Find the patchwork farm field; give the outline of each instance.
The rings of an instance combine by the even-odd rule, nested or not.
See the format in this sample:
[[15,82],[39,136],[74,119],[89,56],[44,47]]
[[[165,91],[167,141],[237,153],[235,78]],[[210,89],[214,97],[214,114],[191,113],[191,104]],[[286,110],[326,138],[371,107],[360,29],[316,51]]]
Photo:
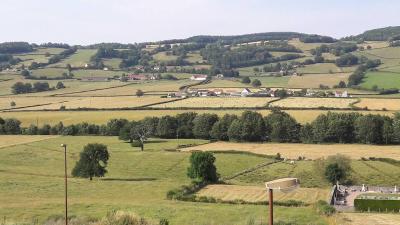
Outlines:
[[[216,199],[220,199],[226,201],[243,200],[249,202],[255,202],[268,201],[267,190],[262,185],[258,186],[251,186],[229,185],[209,185],[199,191],[196,195],[201,196],[212,197]],[[330,189],[310,188],[302,188],[286,194],[285,193],[277,192],[274,193],[274,201],[284,201],[293,200],[300,201],[311,204],[321,200],[328,201]]]
[[[130,82],[124,83],[116,82],[120,87],[110,89],[106,89],[102,90],[101,89],[84,91],[84,93],[71,93],[65,95],[72,96],[110,96],[127,95],[131,95],[131,96],[135,95],[136,91],[139,89],[146,93],[156,94],[158,95],[165,94],[178,91],[181,86],[197,83],[189,80],[179,80],[177,81],[160,81]],[[90,81],[86,83],[91,83]],[[107,83],[109,82],[104,82]]]
[[[191,110],[144,110],[118,110],[108,111],[104,110],[100,111],[41,111],[39,117],[37,111],[32,111],[4,112],[0,112],[0,117],[4,118],[16,118],[21,121],[23,126],[28,126],[33,123],[41,125],[45,124],[49,124],[53,125],[62,122],[67,125],[85,122],[97,124],[104,124],[108,122],[108,120],[116,118],[124,118],[130,120],[140,120],[148,116],[151,117],[161,117],[166,115],[170,115],[172,116],[177,114],[186,112],[207,113],[214,113],[221,117],[226,114],[231,114],[240,115],[244,110],[239,109],[235,110],[205,110],[201,109]],[[327,113],[329,111],[317,110],[288,110],[286,112],[295,118],[298,122],[303,124],[307,122],[310,122],[315,119],[318,115]],[[378,114],[382,115],[393,116],[393,112],[385,111],[358,111],[359,113],[366,114]],[[265,116],[269,114],[270,110],[254,110]],[[335,111],[338,112],[345,112],[343,111]]]
[[366,98],[362,98],[360,102],[354,105],[357,107],[361,108],[365,108],[365,107],[372,110],[391,110],[395,111],[400,110],[400,99],[381,99],[383,98],[378,99]]
[[369,157],[385,157],[400,160],[400,146],[379,146],[373,145],[351,144],[326,144],[322,145],[310,144],[294,144],[272,143],[243,143],[221,142],[216,142],[205,145],[197,146],[181,149],[183,151],[241,151],[266,155],[275,155],[279,152],[284,158],[295,159],[301,156],[307,159],[316,159],[338,154],[346,155],[354,159],[359,159],[362,157],[368,158]]
[[[106,77],[111,78],[115,76],[120,76],[124,73],[126,73],[127,72],[119,71],[114,71],[94,70],[73,70],[72,72],[75,78],[96,77]],[[61,68],[43,68],[45,69],[41,69],[33,70],[32,73],[33,76],[38,77],[45,76],[49,78],[62,77],[62,74],[69,72],[65,69]]]
[[363,80],[361,84],[362,87],[371,89],[373,86],[377,86],[379,88],[383,88],[387,89],[394,88],[400,88],[400,73],[386,72],[368,72]]
[[337,224],[346,225],[375,225],[379,224],[386,225],[397,225],[400,220],[400,215],[398,214],[390,214],[384,213],[386,214],[370,213],[343,213],[341,214],[340,214],[335,217],[335,221]]
[[[183,225],[190,224],[247,224],[248,220],[267,221],[266,206],[248,205],[212,204],[171,201],[165,198],[167,191],[181,186],[190,182],[186,175],[186,169],[189,164],[189,154],[185,153],[164,151],[168,149],[174,149],[180,144],[200,144],[205,142],[200,140],[168,140],[154,139],[147,143],[144,153],[115,137],[59,137],[51,139],[2,148],[0,150],[0,216],[10,222],[29,222],[36,218],[39,223],[50,216],[59,215],[64,208],[63,150],[59,147],[61,143],[66,143],[68,147],[68,168],[70,172],[78,158],[78,154],[86,143],[99,143],[106,144],[110,153],[108,168],[109,173],[103,178],[93,180],[85,179],[69,178],[69,212],[71,216],[83,217],[100,218],[115,209],[122,209],[150,220],[168,219],[171,224]],[[311,207],[275,207],[275,219],[283,221],[294,221],[299,225],[314,224],[323,225],[327,224],[326,220],[318,215]],[[249,165],[248,156],[235,154],[215,154],[218,170],[224,176],[242,170]],[[240,166],[233,165],[230,161],[241,161]],[[255,163],[260,160],[251,157],[249,162]]]
[[[26,97],[14,96],[11,96],[7,97],[0,97],[0,110],[8,109],[10,110],[19,108],[46,104],[54,104],[59,103],[61,104],[65,102],[77,100],[76,98],[53,97]],[[10,106],[12,101],[16,104],[15,107]]]
[[189,98],[182,100],[167,103],[153,106],[153,107],[158,108],[235,108],[256,107],[265,107],[268,103],[276,98],[256,98],[234,97],[198,97],[196,98]]
[[75,98],[71,98],[65,97],[59,99],[64,99],[63,103],[58,103],[58,102],[51,104],[41,106],[29,107],[22,109],[25,110],[57,110],[61,108],[59,107],[65,106],[66,109],[77,109],[81,108],[102,109],[107,109],[130,108],[141,107],[146,105],[160,103],[170,101],[170,99],[165,98],[161,98],[158,96],[141,97],[131,96],[122,96],[120,97],[91,97]]
[[90,62],[90,58],[95,54],[97,50],[95,49],[78,49],[76,53],[71,56],[70,56],[58,63],[49,65],[49,67],[66,67],[67,64],[69,64],[73,67],[84,67],[85,65],[86,64]]
[[358,100],[356,99],[342,98],[300,98],[291,97],[276,101],[271,103],[270,106],[276,107],[289,108],[323,108],[321,107],[330,108],[335,108],[342,109],[351,108],[350,104],[354,103]]
[[39,136],[31,136],[13,135],[1,135],[0,138],[0,149],[3,148],[12,146],[17,145],[21,145],[49,139],[59,137],[57,136],[47,136],[43,135]]
[[338,85],[340,81],[348,82],[348,79],[350,75],[350,73],[338,73],[332,74],[326,73],[328,74],[308,74],[300,76],[294,76],[290,77],[288,83],[288,87],[297,88],[319,88],[321,84],[326,86],[333,87],[334,85]]
[[324,74],[342,72],[341,68],[337,67],[335,64],[331,63],[319,63],[317,64],[313,64],[298,68],[297,71],[304,74]]

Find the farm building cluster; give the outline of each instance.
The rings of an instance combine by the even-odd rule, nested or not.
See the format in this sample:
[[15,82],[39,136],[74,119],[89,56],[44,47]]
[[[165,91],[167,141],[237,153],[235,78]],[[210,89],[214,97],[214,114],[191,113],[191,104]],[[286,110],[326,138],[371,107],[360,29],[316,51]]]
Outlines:
[[236,89],[222,89],[224,88],[216,89],[203,89],[191,88],[191,89],[175,92],[169,93],[166,97],[173,98],[200,97],[290,97],[288,96],[301,97],[305,96],[308,97],[325,97],[346,98],[351,97],[347,91],[341,92],[337,91],[333,92],[327,91],[315,91],[311,89],[278,89],[264,88],[256,89],[244,88],[240,90]]

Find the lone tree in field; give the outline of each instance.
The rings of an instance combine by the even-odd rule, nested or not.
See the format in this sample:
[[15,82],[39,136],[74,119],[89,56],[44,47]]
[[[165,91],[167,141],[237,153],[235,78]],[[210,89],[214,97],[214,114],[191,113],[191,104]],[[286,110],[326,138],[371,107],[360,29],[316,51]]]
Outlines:
[[252,86],[256,88],[260,87],[262,84],[260,80],[256,79],[255,78],[252,82]]
[[216,168],[214,164],[215,160],[215,158],[212,153],[208,152],[194,152],[191,154],[190,161],[190,166],[188,169],[187,173],[188,177],[189,177],[193,179],[197,179],[204,182],[209,182],[214,183],[218,181],[219,175]]
[[247,77],[243,77],[241,81],[242,83],[246,84],[250,84],[251,82],[250,78],[246,76]]
[[142,152],[144,149],[144,144],[147,139],[152,135],[152,127],[142,122],[137,122],[139,123],[134,124],[131,129],[130,132],[130,137],[131,139],[137,141],[139,144]]
[[139,88],[136,92],[136,96],[138,97],[142,97],[144,94],[145,93],[141,90]]
[[107,172],[106,168],[109,158],[109,154],[106,145],[95,143],[89,144],[85,146],[83,151],[80,154],[80,158],[72,171],[72,175],[75,177],[89,178],[91,181],[93,177],[103,177]]

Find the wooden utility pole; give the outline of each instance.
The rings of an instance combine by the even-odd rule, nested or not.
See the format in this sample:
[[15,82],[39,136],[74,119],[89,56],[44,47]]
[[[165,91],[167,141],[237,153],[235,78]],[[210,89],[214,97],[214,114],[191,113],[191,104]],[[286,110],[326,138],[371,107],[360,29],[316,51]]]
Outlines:
[[68,196],[67,187],[67,145],[65,144],[63,144],[60,146],[64,148],[64,164],[65,186],[65,225],[68,225],[68,207],[67,194]]
[[269,189],[269,225],[273,225],[273,189]]

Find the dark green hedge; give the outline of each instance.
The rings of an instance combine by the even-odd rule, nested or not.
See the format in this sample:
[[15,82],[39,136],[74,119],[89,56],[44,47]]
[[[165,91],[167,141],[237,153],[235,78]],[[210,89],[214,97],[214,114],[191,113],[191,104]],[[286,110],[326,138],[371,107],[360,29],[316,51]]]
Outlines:
[[355,199],[354,201],[354,205],[357,211],[368,211],[389,212],[396,211],[394,212],[399,212],[400,208],[400,200],[385,200],[365,199]]

